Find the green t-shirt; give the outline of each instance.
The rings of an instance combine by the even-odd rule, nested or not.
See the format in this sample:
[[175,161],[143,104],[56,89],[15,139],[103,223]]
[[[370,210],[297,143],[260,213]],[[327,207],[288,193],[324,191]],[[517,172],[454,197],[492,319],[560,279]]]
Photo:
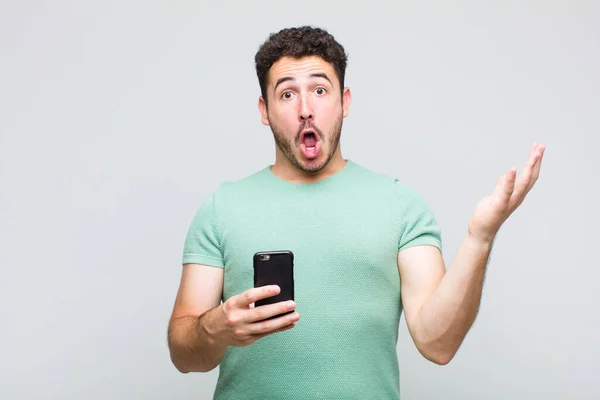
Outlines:
[[294,254],[295,299],[300,319],[294,329],[265,337],[246,347],[228,347],[220,366],[215,399],[267,400],[272,399],[400,399],[398,360],[396,351],[400,316],[402,311],[397,255],[399,250],[416,245],[432,245],[441,249],[441,236],[439,226],[424,200],[415,190],[395,179],[369,170],[347,159],[347,164],[337,173],[319,182],[308,184],[291,183],[274,175],[269,166],[243,179],[221,184],[201,206],[191,224],[184,246],[183,263],[194,263],[224,268],[223,301],[253,287],[253,255],[258,251],[291,250]]

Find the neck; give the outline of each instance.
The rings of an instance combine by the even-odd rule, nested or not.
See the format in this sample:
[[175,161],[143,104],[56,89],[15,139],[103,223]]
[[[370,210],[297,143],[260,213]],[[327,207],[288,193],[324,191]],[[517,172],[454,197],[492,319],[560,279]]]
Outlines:
[[295,183],[313,183],[328,178],[343,169],[347,162],[342,156],[340,146],[338,146],[337,150],[324,168],[316,172],[307,172],[300,169],[288,160],[287,157],[278,150],[276,156],[276,162],[271,168],[271,170],[275,175],[284,180]]

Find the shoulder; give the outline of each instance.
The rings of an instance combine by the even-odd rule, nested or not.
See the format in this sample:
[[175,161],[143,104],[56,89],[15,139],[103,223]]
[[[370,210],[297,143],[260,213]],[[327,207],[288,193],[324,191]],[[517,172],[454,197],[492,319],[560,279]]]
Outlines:
[[388,174],[378,171],[359,163],[350,160],[351,164],[352,178],[355,182],[383,189],[393,190],[394,188],[396,178]]
[[396,210],[398,210],[403,217],[414,215],[420,215],[425,212],[430,212],[429,202],[426,195],[416,185],[401,177],[390,173],[379,172],[356,163],[354,168],[356,177],[361,177],[360,182],[361,190],[368,190],[376,197],[387,199]]
[[262,181],[264,181],[267,169],[265,168],[250,173],[240,178],[236,179],[222,181],[213,192],[212,195],[218,198],[224,198],[237,195],[260,186]]
[[353,171],[356,178],[360,179],[365,183],[367,182],[373,185],[392,192],[396,196],[407,199],[421,197],[421,193],[411,184],[401,178],[397,175],[378,171],[357,163],[353,163],[354,167]]

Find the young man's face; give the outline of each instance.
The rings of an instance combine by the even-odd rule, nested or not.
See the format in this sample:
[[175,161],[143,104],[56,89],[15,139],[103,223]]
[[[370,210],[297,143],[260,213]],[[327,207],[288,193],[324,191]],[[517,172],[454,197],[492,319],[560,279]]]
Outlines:
[[349,114],[350,90],[346,87],[342,96],[339,81],[332,65],[317,56],[311,56],[298,59],[285,57],[273,64],[268,73],[267,80],[267,90],[268,108],[261,96],[259,103],[263,124],[270,126],[279,149],[291,163],[300,169],[309,172],[316,172],[325,167],[338,148],[342,125],[342,120]]

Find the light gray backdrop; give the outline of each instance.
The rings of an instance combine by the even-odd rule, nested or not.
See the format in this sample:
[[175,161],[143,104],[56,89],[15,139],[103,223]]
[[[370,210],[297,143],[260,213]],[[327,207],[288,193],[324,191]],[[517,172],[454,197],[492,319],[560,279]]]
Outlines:
[[451,263],[475,203],[492,190],[498,176],[513,166],[522,167],[534,140],[548,145],[539,182],[524,204],[502,229],[491,259],[479,318],[452,363],[442,367],[429,363],[416,352],[402,318],[399,354],[403,399],[599,399],[598,362],[600,358],[599,265],[597,256],[600,86],[600,7],[598,1],[458,2],[367,2],[363,5],[329,1],[282,2],[152,1],[5,1],[0,2],[0,398],[5,399],[210,399],[218,372],[182,375],[171,365],[166,344],[166,328],[179,281],[183,240],[197,207],[221,181],[241,178],[274,161],[274,146],[270,130],[261,124],[256,106],[259,90],[253,67],[253,54],[269,33],[290,25],[311,24],[328,28],[350,52],[347,82],[355,96],[342,135],[343,155],[376,171],[399,177],[414,186],[426,197],[442,225],[446,263]]

